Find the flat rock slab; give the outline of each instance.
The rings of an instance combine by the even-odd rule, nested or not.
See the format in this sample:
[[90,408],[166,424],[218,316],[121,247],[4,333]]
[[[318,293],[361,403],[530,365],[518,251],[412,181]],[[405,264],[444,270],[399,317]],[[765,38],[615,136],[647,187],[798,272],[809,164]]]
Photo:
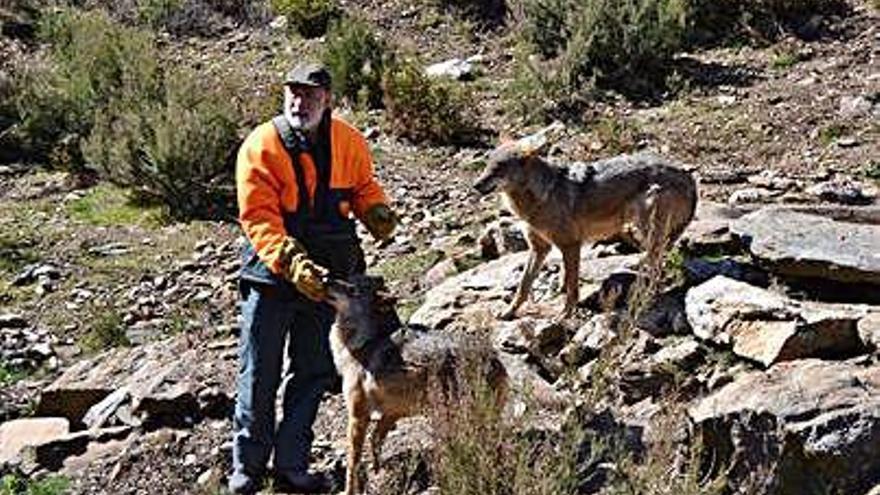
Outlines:
[[53,417],[45,417],[41,418],[26,418],[13,420],[0,425],[0,465],[10,462],[17,458],[22,449],[28,446],[40,445],[63,437],[69,433],[70,427],[69,421],[65,418]]
[[752,254],[771,270],[780,274],[798,277],[820,278],[847,283],[863,283],[880,285],[880,224],[842,222],[819,216],[777,208],[766,208],[746,215],[731,223],[731,231],[747,244]]
[[[408,322],[437,329],[444,328],[454,322],[468,323],[471,317],[491,326],[495,319],[492,313],[505,308],[504,297],[513,295],[528,259],[528,252],[519,252],[503,256],[447,279],[429,291],[425,296],[425,302],[411,317]],[[597,284],[615,272],[634,267],[640,258],[638,254],[596,258],[593,251],[586,248],[581,251],[580,278],[582,282]],[[561,272],[561,257],[555,248],[549,256],[532,290],[533,300],[544,301],[562,296],[558,284]],[[551,319],[561,308],[561,299],[559,305],[552,308],[540,308],[536,314],[537,304],[525,303],[518,313],[521,316],[532,315],[539,319]],[[584,296],[590,292],[582,290],[580,295]]]
[[225,361],[220,350],[192,346],[184,336],[132,348],[120,348],[79,362],[69,368],[54,382],[43,390],[36,409],[37,415],[66,417],[76,426],[102,427],[111,424],[114,413],[123,406],[142,419],[172,425],[183,426],[199,418],[204,412],[199,401],[200,391],[211,388],[229,391],[225,395],[230,402],[234,383],[235,363]]
[[686,296],[685,304],[688,321],[697,337],[723,345],[731,345],[734,353],[768,367],[778,362],[813,357],[852,357],[867,350],[859,335],[858,324],[868,314],[867,307],[799,302],[779,294],[722,276],[716,276],[707,282],[689,290]]
[[[774,440],[785,444],[776,446],[785,450],[782,457],[792,460],[792,464],[775,467],[795,471],[787,473],[791,480],[819,477],[833,489],[829,493],[862,493],[872,486],[880,469],[880,389],[880,365],[870,359],[861,358],[844,362],[832,362],[812,359],[781,363],[768,370],[748,373],[697,403],[688,412],[697,424],[710,427],[728,438],[714,437],[718,444],[706,446],[713,449],[729,441],[743,453],[756,452],[767,445],[744,445],[743,442],[767,442],[768,438],[737,436],[734,424],[753,414],[770,419],[781,431],[781,437]],[[808,493],[789,490],[783,493]]]

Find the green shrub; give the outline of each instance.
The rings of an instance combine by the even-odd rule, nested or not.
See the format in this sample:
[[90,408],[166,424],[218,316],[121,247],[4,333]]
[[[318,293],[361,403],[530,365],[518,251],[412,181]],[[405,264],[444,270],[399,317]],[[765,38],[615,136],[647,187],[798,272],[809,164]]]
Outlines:
[[275,14],[286,16],[291,27],[307,39],[321,36],[325,34],[332,20],[340,16],[340,9],[335,0],[270,0],[271,9]]
[[651,95],[664,85],[672,57],[681,45],[688,18],[688,0],[526,0],[523,6],[525,17],[522,38],[530,49],[521,57],[518,81],[514,87],[530,88],[524,107],[545,107],[547,100],[560,107],[576,107],[577,100],[592,86],[611,89],[633,96]]
[[227,212],[232,196],[232,162],[238,141],[237,129],[240,112],[236,106],[234,88],[191,69],[181,67],[164,77],[164,93],[154,100],[142,101],[132,105],[131,100],[121,98],[110,103],[108,112],[96,116],[95,127],[84,148],[87,157],[105,177],[118,184],[135,189],[143,198],[166,204],[172,217],[217,217]]
[[182,6],[185,0],[137,0],[137,14],[140,21],[145,24],[154,28],[161,28]]
[[864,175],[868,178],[880,181],[880,161],[874,160],[864,166],[863,171]]
[[[232,200],[232,164],[239,140],[239,127],[253,124],[277,109],[278,100],[266,80],[271,69],[243,62],[234,70],[225,67],[222,74],[205,69],[197,70],[175,64],[162,65],[162,55],[149,31],[118,25],[103,11],[61,10],[45,19],[40,36],[50,44],[49,57],[44,63],[25,65],[15,85],[15,99],[19,122],[15,131],[37,161],[48,160],[78,170],[86,161],[105,178],[134,190],[138,198],[166,204],[172,217],[219,217],[229,211]],[[248,84],[247,94],[238,90]]]
[[687,38],[691,45],[700,45],[726,43],[742,41],[763,43],[775,41],[788,32],[796,34],[802,32],[802,27],[816,15],[834,14],[846,12],[850,7],[844,0],[690,0],[692,7],[691,20]]
[[535,50],[545,58],[553,58],[559,54],[572,34],[569,30],[568,20],[569,12],[577,6],[577,0],[524,0],[523,5],[525,20],[524,29],[522,33],[525,39],[531,43]]
[[11,474],[1,477],[0,480],[0,495],[61,495],[68,492],[69,480],[62,476],[50,476],[37,480],[30,480]]
[[345,18],[332,26],[327,36],[323,60],[330,70],[332,77],[334,94],[347,100],[352,104],[374,108],[380,107],[382,103],[382,94],[381,81],[385,63],[386,51],[385,44],[375,36],[369,24],[361,20]]
[[79,143],[89,135],[96,115],[104,113],[110,101],[118,98],[124,88],[130,97],[147,99],[156,94],[159,88],[159,61],[149,33],[117,25],[104,12],[81,12],[73,10],[60,10],[42,18],[39,34],[42,41],[49,43],[48,58],[25,62],[15,74],[15,94],[13,98],[17,115],[16,137],[33,161],[48,162],[75,170],[84,165]]
[[450,10],[459,13],[484,24],[495,25],[502,23],[507,13],[507,2],[504,0],[431,0],[437,7]]
[[5,387],[18,381],[25,375],[22,371],[4,362],[0,361],[0,387]]
[[400,60],[392,65],[386,72],[383,78],[384,102],[391,131],[398,135],[416,142],[451,143],[473,139],[475,117],[472,112],[473,106],[473,95],[463,88],[450,81],[429,78],[423,71],[419,64],[411,60]]

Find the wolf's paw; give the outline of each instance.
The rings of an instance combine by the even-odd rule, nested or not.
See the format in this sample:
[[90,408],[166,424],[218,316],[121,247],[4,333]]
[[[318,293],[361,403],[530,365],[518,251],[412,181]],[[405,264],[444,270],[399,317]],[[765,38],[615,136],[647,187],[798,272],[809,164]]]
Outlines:
[[575,311],[573,307],[571,308],[565,308],[552,318],[552,323],[559,324],[564,323],[568,319],[574,316]]
[[510,321],[516,318],[515,317],[516,310],[513,308],[508,308],[501,312],[496,314],[497,319],[505,321]]

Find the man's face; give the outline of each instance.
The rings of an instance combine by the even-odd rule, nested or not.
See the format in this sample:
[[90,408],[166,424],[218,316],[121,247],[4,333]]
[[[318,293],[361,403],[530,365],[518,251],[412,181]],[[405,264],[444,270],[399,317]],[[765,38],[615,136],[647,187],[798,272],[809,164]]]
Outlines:
[[285,85],[285,91],[284,112],[293,127],[309,131],[314,130],[319,124],[324,113],[330,106],[330,92],[325,88],[300,85]]

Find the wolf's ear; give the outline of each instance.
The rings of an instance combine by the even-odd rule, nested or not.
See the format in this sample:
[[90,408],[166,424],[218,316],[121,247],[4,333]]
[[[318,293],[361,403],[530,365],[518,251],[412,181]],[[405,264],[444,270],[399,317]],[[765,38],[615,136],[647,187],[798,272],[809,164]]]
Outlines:
[[554,123],[528,136],[521,138],[517,141],[520,152],[524,158],[530,158],[535,156],[550,146],[551,142],[559,136],[565,128],[559,121]]
[[518,140],[518,147],[521,155],[525,158],[529,158],[535,156],[545,148],[548,146],[549,142],[546,135],[542,133],[536,133],[522,138]]

